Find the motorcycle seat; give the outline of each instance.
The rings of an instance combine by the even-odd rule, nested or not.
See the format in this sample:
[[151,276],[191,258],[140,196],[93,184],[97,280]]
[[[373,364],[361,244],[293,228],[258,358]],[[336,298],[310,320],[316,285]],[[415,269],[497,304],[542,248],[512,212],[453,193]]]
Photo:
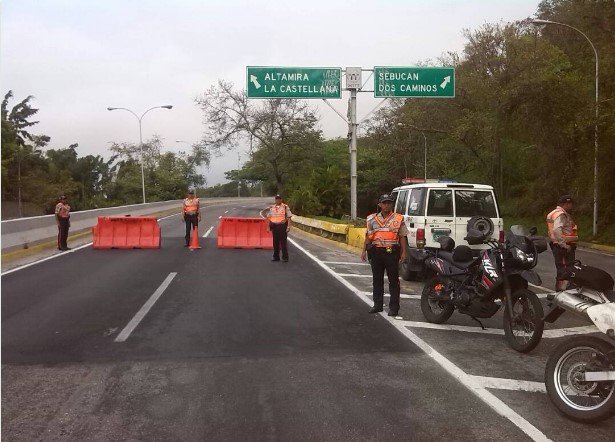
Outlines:
[[464,270],[474,264],[478,258],[472,258],[469,260],[457,260],[453,258],[453,254],[454,253],[440,250],[437,253],[438,257],[439,257],[456,267],[460,269]]

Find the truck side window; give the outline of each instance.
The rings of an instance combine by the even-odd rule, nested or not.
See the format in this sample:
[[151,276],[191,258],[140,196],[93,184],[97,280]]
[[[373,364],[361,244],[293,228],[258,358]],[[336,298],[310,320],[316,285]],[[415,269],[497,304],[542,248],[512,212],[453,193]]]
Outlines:
[[442,190],[438,189],[436,190],[432,189],[429,194],[427,213],[428,216],[453,216],[453,207],[452,190]]
[[395,206],[395,212],[404,215],[405,213],[408,191],[406,190],[401,190],[397,196],[397,198]]
[[415,188],[410,190],[408,207],[407,210],[407,215],[414,216],[419,216],[423,215],[424,200],[425,192],[423,188]]

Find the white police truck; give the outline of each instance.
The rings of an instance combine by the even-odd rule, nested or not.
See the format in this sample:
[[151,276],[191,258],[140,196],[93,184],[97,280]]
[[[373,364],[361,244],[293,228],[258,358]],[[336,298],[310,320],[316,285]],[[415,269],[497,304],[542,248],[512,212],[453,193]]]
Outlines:
[[[403,215],[408,231],[408,259],[400,264],[400,276],[407,281],[424,278],[426,270],[423,265],[424,248],[440,249],[440,245],[435,239],[445,235],[454,239],[456,245],[469,245],[464,239],[469,229],[475,229],[484,233],[487,237],[502,240],[504,236],[503,223],[493,187],[488,185],[444,182],[424,182],[397,187],[391,192],[395,199],[395,212]],[[475,250],[489,247],[488,245],[469,246]]]

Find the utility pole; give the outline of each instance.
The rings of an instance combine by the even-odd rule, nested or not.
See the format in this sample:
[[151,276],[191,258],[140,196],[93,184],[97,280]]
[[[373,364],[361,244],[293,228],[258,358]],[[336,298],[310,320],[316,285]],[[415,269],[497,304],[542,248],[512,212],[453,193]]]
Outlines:
[[240,154],[238,151],[238,166],[237,173],[238,171],[237,178],[237,193],[238,199],[240,196],[240,181],[239,177],[240,163]]

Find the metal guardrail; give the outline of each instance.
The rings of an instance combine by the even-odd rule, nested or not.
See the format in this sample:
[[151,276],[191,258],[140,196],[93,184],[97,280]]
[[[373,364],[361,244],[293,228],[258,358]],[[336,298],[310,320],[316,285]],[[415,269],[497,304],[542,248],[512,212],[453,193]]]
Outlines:
[[[292,220],[293,225],[298,225],[300,229],[311,233],[316,234],[325,238],[345,243],[351,246],[361,248],[363,244],[366,229],[363,227],[355,227],[349,224],[339,224],[293,215]],[[366,225],[363,221],[362,225]]]

